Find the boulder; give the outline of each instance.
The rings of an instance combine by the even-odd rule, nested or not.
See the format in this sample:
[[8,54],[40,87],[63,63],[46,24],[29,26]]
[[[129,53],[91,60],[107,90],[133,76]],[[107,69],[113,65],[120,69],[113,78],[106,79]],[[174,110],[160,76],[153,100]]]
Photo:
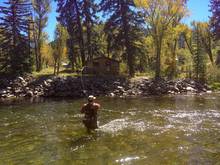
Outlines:
[[33,97],[34,95],[35,94],[31,91],[28,91],[25,96],[28,97]]
[[6,94],[8,92],[5,90],[0,90],[0,95]]

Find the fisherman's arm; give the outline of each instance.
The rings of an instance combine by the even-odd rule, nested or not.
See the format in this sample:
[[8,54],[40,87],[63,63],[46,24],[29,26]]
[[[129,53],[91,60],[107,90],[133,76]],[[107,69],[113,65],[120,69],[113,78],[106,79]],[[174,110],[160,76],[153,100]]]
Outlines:
[[94,106],[96,110],[99,110],[101,106],[99,105],[101,104],[95,103],[94,102]]
[[81,113],[85,113],[85,110],[86,104],[84,104],[81,109],[81,111],[80,109]]

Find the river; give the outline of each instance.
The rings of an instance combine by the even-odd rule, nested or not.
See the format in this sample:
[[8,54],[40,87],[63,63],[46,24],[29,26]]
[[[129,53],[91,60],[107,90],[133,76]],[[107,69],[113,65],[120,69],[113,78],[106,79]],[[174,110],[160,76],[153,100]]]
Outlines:
[[192,165],[203,164],[218,164],[220,161],[220,95],[216,94],[198,96],[197,95],[187,96],[183,95],[158,97],[138,98],[123,99],[115,98],[98,98],[98,102],[102,105],[98,118],[100,127],[95,133],[88,135],[81,121],[83,116],[79,113],[81,105],[86,101],[85,99],[77,100],[66,99],[58,100],[48,100],[32,103],[29,101],[19,103],[5,104],[0,104],[0,165],[76,165],[109,165],[113,164],[134,165],[145,165],[188,164]]

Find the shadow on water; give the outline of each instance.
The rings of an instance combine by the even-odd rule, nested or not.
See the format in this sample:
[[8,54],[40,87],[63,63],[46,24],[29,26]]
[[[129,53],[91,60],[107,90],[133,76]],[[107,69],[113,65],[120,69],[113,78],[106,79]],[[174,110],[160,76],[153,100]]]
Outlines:
[[97,134],[97,132],[94,132],[87,135],[84,135],[76,139],[72,140],[71,141],[70,143],[71,149],[75,150],[74,149],[80,148],[89,143],[96,141],[98,137]]
[[71,145],[72,148],[85,145],[87,143],[93,140],[90,136],[83,136],[75,140],[71,141],[70,145]]

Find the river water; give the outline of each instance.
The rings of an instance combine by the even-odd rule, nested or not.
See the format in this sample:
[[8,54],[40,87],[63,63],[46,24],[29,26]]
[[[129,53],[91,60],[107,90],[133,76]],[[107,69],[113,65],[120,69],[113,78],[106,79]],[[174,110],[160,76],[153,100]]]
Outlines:
[[214,94],[213,95],[193,96],[185,96],[183,95],[175,96],[140,98],[122,99],[98,98],[98,102],[102,105],[99,115],[99,122],[100,128],[94,133],[88,135],[81,121],[83,116],[79,113],[80,106],[87,100],[73,100],[69,99],[63,100],[48,100],[36,103],[26,102],[0,105],[0,165],[26,165],[30,164],[37,165],[105,165],[117,164],[130,165],[139,165],[182,164],[199,165],[220,164],[220,95]]

